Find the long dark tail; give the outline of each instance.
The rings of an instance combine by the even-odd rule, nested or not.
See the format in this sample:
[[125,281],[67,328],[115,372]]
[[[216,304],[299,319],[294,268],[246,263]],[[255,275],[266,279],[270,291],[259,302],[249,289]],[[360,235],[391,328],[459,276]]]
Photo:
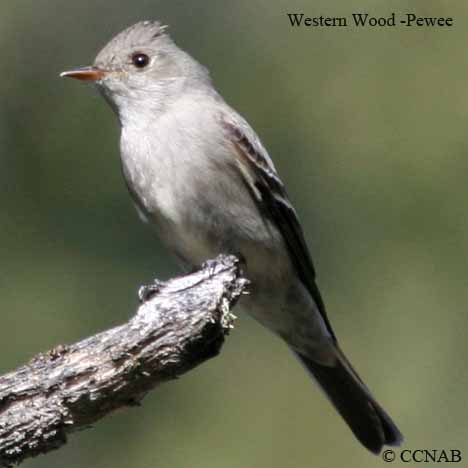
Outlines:
[[331,367],[316,363],[311,359],[300,354],[298,356],[306,368],[310,371],[325,393],[360,442],[368,449],[375,454],[379,454],[384,445],[399,445],[403,440],[403,436],[383,408],[378,404],[339,348],[335,347],[337,357],[335,365]]

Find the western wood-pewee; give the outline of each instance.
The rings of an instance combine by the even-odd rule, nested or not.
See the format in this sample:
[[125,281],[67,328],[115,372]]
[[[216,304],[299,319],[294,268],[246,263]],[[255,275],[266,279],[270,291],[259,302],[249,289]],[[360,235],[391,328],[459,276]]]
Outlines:
[[403,436],[354,370],[340,348],[327,316],[315,279],[315,271],[296,212],[288,199],[285,189],[266,150],[250,125],[228,105],[213,87],[208,71],[188,54],[176,46],[159,22],[144,21],[130,27],[113,38],[99,53],[93,66],[64,72],[62,76],[94,82],[117,115],[121,126],[120,148],[124,177],[140,216],[155,227],[159,235],[185,266],[193,267],[223,252],[240,256],[245,261],[245,274],[251,282],[251,294],[242,298],[241,305],[256,319],[283,339],[312,375],[362,444],[376,454],[386,445],[399,445]]

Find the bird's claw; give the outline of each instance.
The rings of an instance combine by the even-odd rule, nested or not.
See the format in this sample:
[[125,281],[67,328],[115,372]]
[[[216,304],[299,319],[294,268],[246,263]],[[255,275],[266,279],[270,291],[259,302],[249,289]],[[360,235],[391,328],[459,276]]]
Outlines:
[[141,304],[149,300],[153,297],[160,292],[164,284],[164,282],[154,279],[152,284],[148,285],[144,285],[139,288],[138,293],[138,298]]
[[209,259],[202,263],[201,268],[204,270],[206,270],[207,274],[210,278],[214,276],[216,272],[216,269],[219,264],[220,263],[216,260]]

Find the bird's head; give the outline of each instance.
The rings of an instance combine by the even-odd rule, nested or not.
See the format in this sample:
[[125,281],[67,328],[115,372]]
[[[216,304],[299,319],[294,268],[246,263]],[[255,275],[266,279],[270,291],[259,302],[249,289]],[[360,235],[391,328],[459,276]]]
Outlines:
[[61,73],[60,77],[66,77],[95,83],[99,89],[120,117],[124,117],[129,111],[133,115],[140,110],[150,109],[159,110],[181,93],[182,88],[191,82],[198,83],[209,81],[207,70],[178,47],[166,32],[167,27],[156,21],[142,21],[128,28],[113,38],[98,54],[92,66],[74,69]]

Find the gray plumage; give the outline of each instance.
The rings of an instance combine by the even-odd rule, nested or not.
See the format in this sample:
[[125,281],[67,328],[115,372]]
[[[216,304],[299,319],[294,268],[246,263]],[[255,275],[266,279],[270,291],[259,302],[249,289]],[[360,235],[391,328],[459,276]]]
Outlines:
[[252,283],[251,294],[242,300],[243,308],[286,342],[312,374],[359,440],[372,452],[379,453],[383,445],[400,444],[402,436],[390,418],[375,400],[340,350],[315,281],[315,272],[299,221],[270,157],[250,125],[222,99],[213,87],[208,71],[188,54],[176,46],[160,23],[145,21],[132,26],[112,39],[97,56],[93,67],[65,72],[64,76],[94,81],[117,115],[121,126],[121,156],[124,177],[140,216],[154,227],[163,241],[187,267],[193,267],[221,253],[233,253],[245,260],[245,273]]

